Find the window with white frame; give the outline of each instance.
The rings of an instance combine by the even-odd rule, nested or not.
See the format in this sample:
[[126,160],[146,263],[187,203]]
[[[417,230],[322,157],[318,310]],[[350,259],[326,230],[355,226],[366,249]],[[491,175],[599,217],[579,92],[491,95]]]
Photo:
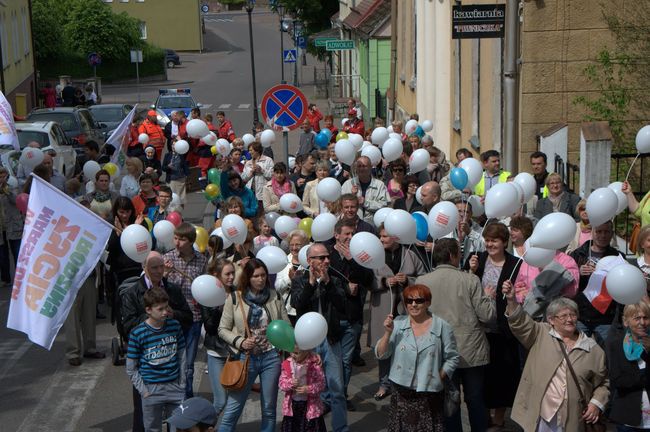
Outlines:
[[29,32],[29,21],[27,15],[27,8],[23,7],[21,10],[22,32],[23,36],[23,53],[26,57],[28,55],[31,49],[31,44]]
[[140,37],[141,39],[146,40],[147,38],[147,27],[145,22],[141,21],[139,23]]

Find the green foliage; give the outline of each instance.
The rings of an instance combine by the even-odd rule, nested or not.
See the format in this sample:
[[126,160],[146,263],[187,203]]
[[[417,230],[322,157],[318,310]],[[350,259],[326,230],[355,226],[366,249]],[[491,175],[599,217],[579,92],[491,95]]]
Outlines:
[[32,6],[33,12],[33,37],[35,49],[35,53],[38,61],[55,57],[62,52],[64,48],[62,27],[61,22],[62,17],[58,13],[58,7],[59,3],[55,0],[33,0]]
[[[279,0],[285,7],[285,16],[289,17],[294,16],[304,24],[304,36],[306,37],[324,30],[331,28],[330,17],[339,10],[339,4],[338,0]],[[312,45],[308,45],[308,50],[311,54],[318,55],[321,59],[325,52],[323,48],[316,48]]]

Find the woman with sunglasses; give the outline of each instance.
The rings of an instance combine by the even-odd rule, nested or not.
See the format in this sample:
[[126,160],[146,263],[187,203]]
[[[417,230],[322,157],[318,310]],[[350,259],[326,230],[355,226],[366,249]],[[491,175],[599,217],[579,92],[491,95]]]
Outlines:
[[405,179],[406,165],[402,158],[394,161],[389,164],[389,170],[391,174],[391,178],[387,181],[386,185],[389,196],[391,200],[391,204],[394,204],[396,200],[400,198],[404,198],[404,194],[403,187]]
[[412,285],[403,290],[402,297],[408,314],[394,318],[390,313],[384,321],[384,334],[375,346],[375,354],[379,360],[392,358],[389,379],[393,388],[390,405],[388,432],[414,432],[427,431],[440,432],[444,431],[444,380],[452,376],[459,362],[459,356],[451,327],[443,320],[429,312],[431,301],[431,291],[424,285]]
[[421,206],[416,199],[417,188],[418,190],[420,183],[416,175],[407,175],[402,183],[403,189],[403,197],[396,199],[393,203],[393,209],[401,209],[411,213],[421,210]]

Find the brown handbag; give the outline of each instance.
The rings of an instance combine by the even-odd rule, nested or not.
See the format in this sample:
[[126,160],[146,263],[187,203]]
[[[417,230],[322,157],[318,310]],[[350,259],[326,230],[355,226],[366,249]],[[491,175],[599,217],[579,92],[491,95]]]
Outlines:
[[[223,388],[228,390],[237,391],[241,390],[246,386],[248,375],[249,355],[247,352],[243,361],[241,358],[241,354],[239,360],[232,359],[230,353],[225,363],[220,376],[220,381]],[[237,296],[242,314],[245,330],[245,337],[248,338],[250,333],[248,326],[246,317],[243,306],[243,302],[239,293],[237,293]]]
[[[585,398],[581,388],[576,374],[573,368],[563,343],[558,341],[563,355],[566,361],[567,366],[572,376],[577,388],[579,395],[579,401],[580,405],[583,409],[583,413],[587,408],[587,402]],[[606,421],[602,412],[596,423],[587,423],[582,419],[583,429],[586,432],[607,432],[607,426]]]
[[631,253],[636,254],[637,254],[638,248],[638,239],[641,229],[641,225],[638,221],[633,227],[629,239],[629,243],[628,248]]

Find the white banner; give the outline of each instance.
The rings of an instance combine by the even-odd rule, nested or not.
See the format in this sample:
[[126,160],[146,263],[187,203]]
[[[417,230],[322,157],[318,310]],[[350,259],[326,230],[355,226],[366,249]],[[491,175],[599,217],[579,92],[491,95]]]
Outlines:
[[122,121],[114,131],[106,142],[107,145],[112,145],[115,149],[115,151],[111,158],[111,162],[117,165],[120,169],[120,173],[123,173],[129,141],[130,140],[129,129],[136,112],[136,107],[134,107],[126,117]]
[[7,327],[26,333],[31,341],[44,347],[50,349],[72,306],[80,287],[93,270],[104,250],[113,227],[101,218],[37,176],[33,176],[21,245],[11,298]]
[[20,151],[20,146],[15,126],[12,108],[5,96],[1,91],[0,93],[0,145],[12,145],[15,150]]

